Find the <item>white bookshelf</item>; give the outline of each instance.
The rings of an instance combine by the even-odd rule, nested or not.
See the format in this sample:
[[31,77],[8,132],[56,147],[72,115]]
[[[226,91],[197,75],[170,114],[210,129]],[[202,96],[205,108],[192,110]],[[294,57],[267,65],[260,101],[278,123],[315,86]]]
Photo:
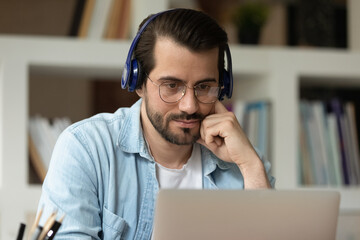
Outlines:
[[[64,38],[53,38],[0,36],[0,239],[15,239],[20,222],[26,220],[27,215],[35,212],[41,192],[41,186],[28,183],[29,166],[28,161],[27,127],[29,116],[28,90],[29,86],[29,73],[34,72],[55,75],[59,74],[85,78],[110,77],[119,78],[130,45],[130,41],[95,41]],[[247,47],[235,45],[230,45],[233,62],[233,71],[235,76],[233,100],[243,100],[266,99],[270,101],[272,106],[271,145],[271,155],[273,174],[277,178],[276,188],[281,189],[299,189],[297,159],[299,86],[301,77],[314,77],[319,79],[319,84],[328,85],[330,80],[334,84],[360,85],[360,53],[342,50],[296,49],[287,48]],[[326,188],[339,191],[341,195],[341,216],[350,216],[357,225],[360,221],[360,187],[342,187],[340,188]],[[136,23],[150,13],[167,8],[169,0],[162,0],[150,5],[150,1],[134,0],[137,11],[133,14]],[[338,234],[339,237],[348,236],[345,231],[358,231],[359,235],[352,239],[360,239],[359,230],[347,227],[343,224],[339,224]],[[135,31],[138,22],[131,28]],[[338,80],[346,79],[345,83]],[[352,5],[356,0],[351,0]],[[356,35],[351,37],[356,40]]]
[[41,191],[40,185],[29,185],[28,180],[29,169],[28,162],[27,132],[28,114],[28,79],[30,71],[42,71],[47,74],[65,74],[85,77],[108,76],[119,76],[121,72],[121,66],[125,59],[129,43],[125,42],[116,43],[109,42],[105,43],[84,41],[73,39],[25,38],[9,37],[1,36],[0,41],[1,68],[0,73],[0,150],[0,216],[1,220],[0,239],[14,239],[20,222],[26,220],[26,215],[35,212]]

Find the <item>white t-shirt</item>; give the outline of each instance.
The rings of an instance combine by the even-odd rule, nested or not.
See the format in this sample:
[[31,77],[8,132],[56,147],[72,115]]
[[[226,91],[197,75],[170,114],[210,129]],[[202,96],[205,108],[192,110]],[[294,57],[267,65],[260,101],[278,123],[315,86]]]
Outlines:
[[198,144],[194,144],[193,147],[192,153],[186,164],[185,163],[181,169],[170,169],[165,167],[158,163],[156,163],[156,173],[159,184],[160,189],[202,189],[202,170],[201,153],[200,148]]

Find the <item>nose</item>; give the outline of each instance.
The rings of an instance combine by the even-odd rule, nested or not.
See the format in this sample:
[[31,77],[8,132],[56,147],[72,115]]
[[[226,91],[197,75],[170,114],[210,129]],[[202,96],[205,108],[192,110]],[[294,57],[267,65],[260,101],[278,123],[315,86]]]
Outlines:
[[185,94],[179,102],[179,110],[188,114],[192,114],[198,111],[199,105],[198,101],[195,95],[195,91],[194,88],[188,88],[187,86]]

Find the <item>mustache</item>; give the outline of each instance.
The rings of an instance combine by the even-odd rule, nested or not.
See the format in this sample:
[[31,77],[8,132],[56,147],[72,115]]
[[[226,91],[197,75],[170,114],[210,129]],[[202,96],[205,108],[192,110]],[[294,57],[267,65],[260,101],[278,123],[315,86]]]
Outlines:
[[172,120],[199,120],[201,121],[206,117],[202,114],[198,113],[188,114],[184,112],[179,114],[174,114],[170,115],[168,119],[169,121]]

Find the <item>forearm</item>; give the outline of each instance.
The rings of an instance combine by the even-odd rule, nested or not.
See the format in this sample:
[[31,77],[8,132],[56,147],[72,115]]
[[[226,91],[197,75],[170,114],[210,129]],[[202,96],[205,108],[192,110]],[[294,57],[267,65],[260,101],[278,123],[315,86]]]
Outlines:
[[265,168],[261,160],[255,152],[251,153],[249,157],[247,157],[247,161],[240,163],[242,164],[237,164],[243,176],[244,182],[244,188],[247,189],[260,189],[271,188],[271,185],[267,176]]

